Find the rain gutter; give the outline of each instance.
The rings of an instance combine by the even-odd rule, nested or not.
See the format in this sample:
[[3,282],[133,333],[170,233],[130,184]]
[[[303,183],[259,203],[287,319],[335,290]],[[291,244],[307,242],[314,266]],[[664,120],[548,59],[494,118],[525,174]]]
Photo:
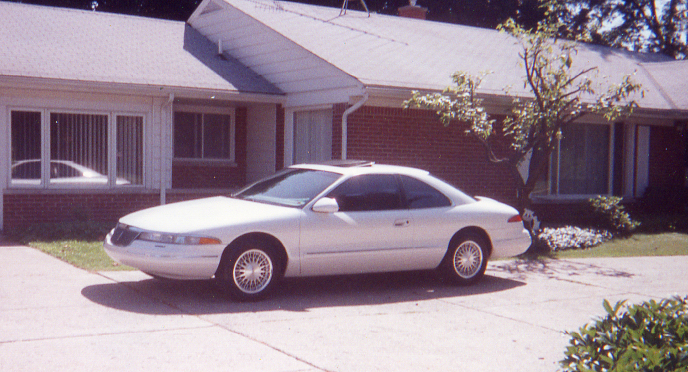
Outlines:
[[[166,184],[164,175],[165,173],[165,161],[166,157],[163,153],[163,149],[165,145],[164,140],[165,136],[163,135],[165,130],[166,125],[161,125],[160,144],[161,144],[160,149],[161,152],[160,157],[160,205],[166,205]],[[167,101],[162,105],[161,109],[164,110],[173,103],[175,97],[174,93],[169,93],[169,97]],[[171,113],[170,116],[171,122],[173,119],[173,113]]]
[[341,159],[346,161],[347,157],[347,152],[348,130],[348,116],[357,110],[368,100],[369,96],[368,92],[365,92],[362,98],[349,108],[345,110],[342,116],[342,139]]

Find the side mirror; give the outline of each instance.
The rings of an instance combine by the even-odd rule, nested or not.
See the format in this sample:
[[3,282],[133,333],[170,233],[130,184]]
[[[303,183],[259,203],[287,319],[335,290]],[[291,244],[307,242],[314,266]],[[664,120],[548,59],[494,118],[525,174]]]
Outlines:
[[339,211],[339,207],[337,201],[333,198],[323,197],[316,202],[311,209],[315,212],[324,213],[334,213]]

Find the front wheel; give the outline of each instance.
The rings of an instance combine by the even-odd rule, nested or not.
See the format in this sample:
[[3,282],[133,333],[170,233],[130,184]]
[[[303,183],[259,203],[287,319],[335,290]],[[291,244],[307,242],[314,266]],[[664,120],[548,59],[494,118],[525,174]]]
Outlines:
[[236,299],[242,301],[252,301],[264,298],[275,284],[281,272],[281,265],[272,247],[258,242],[247,242],[231,252],[227,259],[223,260],[216,275],[216,279],[223,290]]
[[459,239],[451,245],[443,264],[443,270],[452,281],[464,285],[471,284],[479,280],[484,274],[487,264],[488,245],[482,237],[472,234],[467,234]]

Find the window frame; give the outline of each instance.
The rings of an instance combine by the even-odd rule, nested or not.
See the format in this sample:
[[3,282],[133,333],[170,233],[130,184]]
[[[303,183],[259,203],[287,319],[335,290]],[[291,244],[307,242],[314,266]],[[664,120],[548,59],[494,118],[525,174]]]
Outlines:
[[[146,183],[147,163],[147,126],[148,114],[144,112],[66,109],[56,108],[41,108],[22,106],[8,107],[8,144],[7,148],[8,168],[6,184],[9,189],[51,189],[55,190],[76,189],[103,190],[107,189],[144,188]],[[92,183],[50,183],[50,165],[52,160],[51,147],[51,116],[54,114],[79,115],[101,115],[107,118],[106,130],[107,136],[107,150],[105,155],[107,174],[107,180],[104,184]],[[40,178],[38,183],[32,184],[21,184],[12,178],[12,148],[13,144],[12,131],[12,114],[16,112],[27,112],[40,114]],[[117,117],[136,117],[141,119],[141,184],[117,184]]]
[[[177,164],[206,164],[211,165],[218,164],[236,166],[236,111],[234,107],[217,107],[197,105],[181,104],[175,104],[172,113],[172,131],[171,135],[172,143],[172,161]],[[177,157],[175,154],[175,126],[176,124],[174,119],[177,113],[199,114],[203,115],[212,114],[229,116],[230,121],[229,136],[229,157],[226,159],[222,158],[186,157]]]

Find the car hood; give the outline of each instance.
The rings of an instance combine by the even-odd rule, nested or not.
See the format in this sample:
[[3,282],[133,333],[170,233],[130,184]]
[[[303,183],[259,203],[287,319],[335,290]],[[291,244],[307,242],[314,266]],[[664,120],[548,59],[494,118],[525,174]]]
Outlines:
[[222,196],[213,197],[169,204],[150,208],[135,212],[121,218],[120,222],[127,225],[151,231],[175,233],[186,233],[202,231],[209,231],[229,226],[252,225],[297,217],[301,211],[297,208],[285,207],[231,198]]

